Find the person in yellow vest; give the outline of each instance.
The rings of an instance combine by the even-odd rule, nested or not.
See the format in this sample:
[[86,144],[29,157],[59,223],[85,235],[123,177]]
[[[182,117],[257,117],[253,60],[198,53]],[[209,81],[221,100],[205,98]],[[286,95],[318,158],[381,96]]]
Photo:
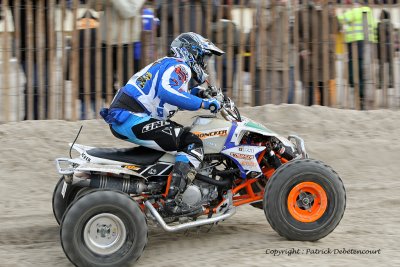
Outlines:
[[[373,16],[371,8],[362,3],[358,0],[347,0],[346,4],[353,4],[354,7],[342,14],[338,15],[339,22],[343,28],[345,35],[345,42],[347,43],[349,60],[348,61],[350,86],[354,87],[353,51],[352,49],[353,43],[356,43],[358,64],[360,108],[364,110],[364,86],[363,82],[364,78],[363,71],[364,43],[365,39],[373,43],[377,43],[377,35],[376,31],[377,25],[376,21]],[[363,14],[367,13],[368,29],[368,36],[364,36],[363,19]]]

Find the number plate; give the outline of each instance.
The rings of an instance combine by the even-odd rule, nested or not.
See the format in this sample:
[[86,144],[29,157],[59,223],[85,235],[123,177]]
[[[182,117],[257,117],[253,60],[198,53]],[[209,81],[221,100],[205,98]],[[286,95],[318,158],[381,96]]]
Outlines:
[[68,184],[64,181],[64,182],[61,192],[62,197],[65,198],[65,194],[67,189]]

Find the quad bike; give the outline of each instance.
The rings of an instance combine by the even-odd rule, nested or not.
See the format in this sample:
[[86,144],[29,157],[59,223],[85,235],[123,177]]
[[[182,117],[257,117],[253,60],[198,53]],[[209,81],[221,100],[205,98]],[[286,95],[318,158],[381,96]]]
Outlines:
[[220,92],[216,96],[222,103],[221,115],[197,116],[187,129],[201,138],[204,146],[205,157],[195,177],[188,185],[185,191],[174,199],[183,212],[172,215],[165,210],[165,202],[171,180],[171,173],[175,158],[170,154],[142,147],[134,147],[122,149],[112,148],[97,148],[73,143],[69,145],[81,155],[76,158],[56,158],[58,171],[62,176],[56,185],[53,196],[53,209],[56,220],[61,225],[60,234],[61,242],[64,252],[71,262],[78,266],[120,266],[138,260],[147,243],[147,220],[153,221],[166,231],[175,232],[205,225],[213,225],[234,216],[237,206],[248,204],[263,210],[269,223],[278,234],[290,240],[311,241],[319,240],[333,231],[339,223],[344,213],[346,201],[345,189],[339,176],[333,169],[320,161],[308,158],[304,143],[300,137],[292,135],[287,138],[281,136],[249,118],[242,117],[232,101]]

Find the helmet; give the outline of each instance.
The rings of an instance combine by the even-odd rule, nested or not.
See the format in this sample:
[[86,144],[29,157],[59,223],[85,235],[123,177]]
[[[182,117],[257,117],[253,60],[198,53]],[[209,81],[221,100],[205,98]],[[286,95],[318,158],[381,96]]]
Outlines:
[[172,41],[171,46],[171,52],[173,56],[182,59],[191,69],[194,74],[194,79],[200,84],[204,83],[208,75],[207,75],[205,71],[207,64],[207,59],[214,54],[219,56],[225,53],[213,44],[212,42],[198,34],[191,32],[180,34],[176,39]]

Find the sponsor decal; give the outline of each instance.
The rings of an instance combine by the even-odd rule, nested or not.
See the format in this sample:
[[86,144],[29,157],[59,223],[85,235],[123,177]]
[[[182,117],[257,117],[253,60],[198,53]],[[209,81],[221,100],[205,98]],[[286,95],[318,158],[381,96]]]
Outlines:
[[255,157],[252,155],[243,154],[239,153],[231,152],[230,155],[235,158],[240,159],[251,160]]
[[253,161],[242,161],[238,163],[240,164],[244,167],[253,167],[257,166],[257,163]]
[[82,153],[81,156],[81,158],[89,162],[91,161],[91,158],[84,153]]
[[153,122],[146,125],[142,128],[142,133],[148,132],[162,127],[170,124],[169,122],[165,121],[155,121],[157,122]]
[[228,132],[228,130],[226,129],[219,129],[221,130],[216,130],[201,132],[192,132],[201,139],[205,139],[210,138],[220,137],[227,136]]
[[147,82],[148,81],[152,78],[152,74],[150,72],[146,72],[145,74],[137,78],[137,79],[136,83],[139,88],[143,89],[145,85]]
[[140,168],[140,167],[133,165],[127,165],[123,167],[130,170],[139,170]]
[[176,67],[174,71],[176,71],[174,72],[178,75],[179,81],[180,79],[181,83],[183,83],[187,81],[188,75],[187,71],[183,68],[179,66],[177,67]]
[[237,149],[241,152],[254,153],[254,149],[253,148],[245,147],[240,147]]

